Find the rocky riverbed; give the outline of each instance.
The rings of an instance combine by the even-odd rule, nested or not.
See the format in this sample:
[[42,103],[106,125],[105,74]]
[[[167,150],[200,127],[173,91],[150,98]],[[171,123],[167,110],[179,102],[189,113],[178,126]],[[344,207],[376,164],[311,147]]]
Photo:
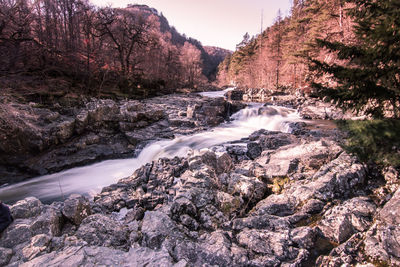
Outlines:
[[37,103],[21,103],[10,97],[0,97],[0,184],[13,183],[35,176],[51,173],[76,166],[80,166],[106,159],[129,157],[136,155],[149,141],[172,138],[177,135],[184,135],[208,129],[219,124],[227,119],[231,114],[244,106],[238,102],[232,104],[220,98],[214,99],[205,98],[195,94],[189,95],[172,95],[154,98],[142,101],[120,101],[97,99],[84,100],[79,104],[72,105],[68,102],[59,102],[54,105],[43,106]]
[[[292,134],[262,130],[253,133],[247,138],[201,151],[195,151],[185,158],[161,159],[141,167],[130,176],[105,188],[92,201],[78,195],[73,195],[63,202],[44,205],[36,198],[26,198],[10,207],[16,221],[0,236],[0,266],[248,266],[400,266],[400,224],[399,220],[400,204],[399,173],[390,168],[378,173],[362,164],[354,157],[344,152],[340,146],[342,135],[333,127],[311,128],[302,122],[291,124]],[[191,107],[176,116],[180,127],[190,120]],[[174,124],[172,119],[168,119],[169,125]],[[267,108],[259,112],[269,112]]]

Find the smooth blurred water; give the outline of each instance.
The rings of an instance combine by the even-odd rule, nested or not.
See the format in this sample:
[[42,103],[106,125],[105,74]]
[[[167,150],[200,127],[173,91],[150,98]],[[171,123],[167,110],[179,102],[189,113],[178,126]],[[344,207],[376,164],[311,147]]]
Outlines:
[[230,87],[232,88],[228,88],[222,91],[216,91],[204,92],[198,93],[201,95],[207,97],[217,98],[218,97],[224,97],[225,93],[228,93],[226,92],[231,91],[235,89],[236,88]]
[[224,124],[209,131],[187,136],[179,136],[172,140],[168,140],[158,141],[150,144],[143,149],[137,158],[133,158],[113,160],[108,160],[98,163],[82,167],[75,168],[56,173],[35,178],[29,180],[21,183],[11,185],[0,189],[0,199],[9,204],[29,196],[34,196],[47,203],[64,198],[73,193],[77,193],[91,196],[99,192],[104,187],[117,182],[120,179],[131,175],[136,169],[145,164],[163,157],[171,158],[177,156],[186,156],[189,152],[203,149],[247,137],[255,131],[262,129],[286,132],[290,132],[289,125],[290,122],[300,121],[300,117],[296,110],[282,107],[269,107],[269,115],[263,115],[259,113],[261,104],[253,104],[253,105],[240,111],[232,116],[233,121]]

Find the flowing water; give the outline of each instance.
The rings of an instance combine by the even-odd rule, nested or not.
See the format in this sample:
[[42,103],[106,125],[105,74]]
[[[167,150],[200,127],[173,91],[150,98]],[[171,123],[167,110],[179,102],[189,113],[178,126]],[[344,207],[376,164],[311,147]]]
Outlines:
[[172,140],[167,140],[157,141],[146,146],[141,152],[137,158],[133,158],[113,160],[107,160],[102,162],[87,166],[75,168],[52,174],[34,178],[24,182],[0,188],[0,200],[7,203],[11,203],[29,196],[34,196],[47,203],[57,200],[61,200],[71,194],[76,193],[87,195],[93,195],[100,192],[101,188],[117,182],[120,179],[129,176],[139,167],[154,160],[164,157],[186,156],[188,152],[209,148],[214,146],[241,139],[260,129],[289,132],[289,123],[300,120],[299,116],[295,110],[282,107],[269,107],[267,114],[260,114],[260,104],[252,104],[252,105],[238,112],[231,117],[232,121],[224,124],[209,131],[186,136],[179,136]]

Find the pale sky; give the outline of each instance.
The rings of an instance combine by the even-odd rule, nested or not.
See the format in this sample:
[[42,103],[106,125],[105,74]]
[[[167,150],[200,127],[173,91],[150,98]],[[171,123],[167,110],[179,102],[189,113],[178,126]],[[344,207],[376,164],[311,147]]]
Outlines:
[[113,0],[89,0],[94,4],[98,6],[104,6],[110,4],[114,7],[125,7],[129,4],[144,4],[149,6],[155,8],[165,16],[171,25],[175,27],[180,33],[198,40],[204,45],[216,46],[228,49],[234,51],[237,44],[243,39],[243,35],[247,32],[252,36],[260,33],[261,27],[261,14],[263,9],[264,19],[264,29],[272,24],[277,15],[279,8],[284,16],[288,14],[290,7],[290,0]]

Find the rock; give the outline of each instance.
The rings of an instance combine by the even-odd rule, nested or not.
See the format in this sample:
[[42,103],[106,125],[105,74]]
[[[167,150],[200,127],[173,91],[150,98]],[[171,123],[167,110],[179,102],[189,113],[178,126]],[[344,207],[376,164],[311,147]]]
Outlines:
[[222,231],[216,231],[208,235],[204,242],[201,242],[197,248],[197,259],[195,263],[196,266],[234,266],[233,260],[234,258],[231,251],[232,244],[231,243],[228,235]]
[[[126,266],[147,266],[151,267],[166,266],[166,267],[173,266],[180,266],[174,264],[173,265],[173,260],[167,251],[162,250],[158,251],[147,248],[139,248],[135,249],[131,249],[128,254],[126,260]],[[179,264],[185,266],[184,261]]]
[[126,227],[104,215],[98,214],[94,214],[84,219],[80,225],[76,233],[77,237],[85,241],[90,245],[95,246],[102,246],[118,248],[125,249],[129,247],[128,240],[128,232]]
[[87,267],[92,266],[147,266],[151,267],[162,266],[170,267],[175,266],[173,263],[173,259],[169,256],[168,252],[162,251],[156,251],[146,248],[134,248],[127,252],[105,247],[83,247],[79,246],[77,247],[67,247],[61,251],[43,255],[21,265],[21,266],[26,267],[57,266],[83,266]]
[[363,244],[365,247],[365,254],[372,260],[390,266],[400,266],[400,229],[398,217],[396,211],[398,210],[399,206],[400,189],[398,189],[392,198],[384,206],[377,216],[377,220],[373,226],[367,232]]
[[202,155],[201,154],[201,159],[203,163],[215,169],[217,168],[217,158],[216,154],[210,151],[207,151],[207,152]]
[[311,181],[299,181],[292,184],[284,193],[286,196],[291,197],[295,201],[296,205],[303,203],[310,199],[317,199],[326,202],[334,199],[335,198],[348,198],[356,186],[363,183],[365,179],[366,173],[364,166],[358,162],[356,158],[350,156],[346,153],[342,153],[338,158],[325,165],[317,172],[313,175]]
[[400,189],[398,189],[395,193],[394,195],[388,203],[387,202],[381,211],[380,210],[379,216],[381,220],[387,224],[395,225],[399,225],[400,223],[400,217],[398,216],[400,211]]
[[315,245],[316,237],[316,232],[310,227],[297,227],[290,232],[291,239],[298,247],[306,249],[310,249]]
[[361,233],[359,233],[354,235],[347,241],[334,248],[330,251],[329,256],[321,256],[317,258],[316,265],[321,266],[351,266],[352,263],[357,262],[364,262],[364,256],[359,253],[358,254],[358,250],[362,241],[363,237]]
[[233,220],[232,229],[236,230],[251,229],[261,229],[273,231],[286,230],[290,228],[290,224],[288,220],[286,219],[275,216],[269,215],[262,215],[258,216],[254,215],[256,216],[250,216],[245,218],[241,218]]
[[241,210],[243,203],[243,199],[237,196],[233,196],[229,194],[222,192],[218,192],[217,195],[217,200],[219,207],[220,210],[226,215],[232,215],[236,213],[237,211]]
[[240,145],[229,145],[226,149],[228,154],[234,159],[237,161],[242,161],[248,159],[247,154],[246,156],[247,148],[247,144],[246,146]]
[[292,144],[284,146],[266,155],[264,154],[255,161],[266,169],[264,175],[266,178],[283,177],[287,176],[303,168],[314,172],[320,168],[320,167],[336,157],[341,150],[340,146],[328,142],[318,141],[316,142],[305,142],[302,144],[296,144],[296,142]]
[[14,219],[25,219],[37,216],[38,215],[42,212],[43,208],[43,204],[37,198],[33,197],[29,197],[24,199],[17,202],[17,203],[10,207],[11,212]]
[[321,221],[318,226],[324,236],[334,242],[342,243],[352,236],[355,232],[362,232],[368,229],[372,223],[371,218],[375,211],[376,207],[368,198],[360,197],[358,198],[353,198],[345,202],[341,205],[333,207],[332,209],[325,213]]
[[192,106],[188,106],[187,108],[186,115],[187,113],[187,118],[192,119],[196,117],[196,113],[195,112],[199,107],[198,105],[194,105]]
[[261,146],[257,143],[253,142],[247,144],[247,151],[246,155],[251,159],[255,159],[261,155],[262,150]]
[[276,132],[268,132],[267,135],[262,135],[259,137],[259,141],[260,145],[263,150],[274,150],[287,145],[297,142],[297,140],[293,135],[284,133]]
[[237,237],[240,245],[246,247],[255,253],[265,255],[279,261],[284,261],[297,258],[298,252],[297,250],[288,248],[293,244],[290,240],[288,231],[278,232],[274,232],[267,230],[263,230],[245,229],[238,234]]
[[244,92],[240,90],[231,90],[226,93],[227,98],[231,100],[239,101],[243,100],[243,96]]
[[30,228],[32,235],[45,234],[51,236],[58,236],[61,234],[61,230],[63,225],[62,215],[60,211],[57,209],[53,207],[50,206],[45,208],[43,212],[35,219],[31,222]]
[[302,206],[301,210],[305,213],[312,214],[316,214],[322,211],[325,205],[326,204],[322,201],[317,199],[310,199]]
[[234,167],[234,165],[231,157],[226,153],[223,154],[217,158],[216,165],[216,173],[218,174],[227,173],[233,169]]
[[12,249],[0,247],[0,266],[6,266],[9,262],[13,254],[13,253]]
[[1,234],[0,239],[0,247],[11,248],[13,248],[20,244],[26,243],[29,242],[32,236],[32,233],[30,229],[30,225],[31,221],[27,220],[17,219],[19,220],[15,220],[13,224],[12,224]]
[[125,222],[129,222],[142,220],[144,216],[145,210],[141,207],[135,207],[134,209],[129,211],[126,215],[125,218]]
[[[13,100],[10,104],[0,103],[0,120],[4,122],[0,128],[0,148],[2,152],[0,156],[0,185],[7,183],[20,181],[30,177],[59,171],[68,168],[91,163],[101,160],[132,156],[136,149],[141,149],[148,141],[157,139],[172,138],[177,135],[194,133],[223,122],[228,117],[228,113],[235,110],[239,105],[235,104],[229,104],[223,99],[208,99],[189,94],[190,95],[171,95],[147,99],[141,102],[137,101],[118,101],[102,99],[92,99],[84,105],[71,107],[66,103],[61,103],[58,108],[59,113],[43,108],[33,108],[26,104],[20,104]],[[94,135],[99,137],[96,142],[86,142],[85,137]],[[185,113],[188,107],[194,107],[192,117],[189,111],[186,118],[178,115]]]
[[31,240],[30,245],[24,248],[23,247],[22,253],[25,261],[28,261],[34,258],[47,252],[49,252],[48,249],[49,246],[51,241],[51,237],[47,235],[43,234],[42,234],[34,236]]
[[74,133],[75,122],[74,118],[69,120],[64,121],[58,125],[57,137],[59,138],[61,142],[65,142],[70,138],[72,137]]
[[266,106],[259,108],[258,113],[259,115],[270,116],[278,115],[278,110],[277,110],[273,107],[269,106]]
[[91,214],[91,210],[90,205],[88,199],[83,196],[75,194],[69,196],[67,200],[64,201],[64,206],[62,210],[62,214],[72,222],[76,225],[79,225],[82,221],[84,219]]
[[141,245],[147,247],[154,249],[159,249],[163,243],[167,239],[172,239],[183,238],[175,223],[165,214],[161,212],[157,211],[147,211],[144,216],[141,229],[143,237]]
[[258,179],[254,177],[249,177],[231,172],[231,176],[228,182],[228,192],[232,195],[239,194],[240,196],[248,201],[257,202],[262,199],[265,195],[267,188],[263,182]]
[[269,196],[265,199],[257,203],[257,204],[250,214],[255,215],[264,215],[264,214],[280,216],[286,216],[294,214],[296,205],[295,201],[296,200],[291,198],[284,194],[278,195],[274,194]]
[[88,125],[89,117],[88,111],[84,110],[83,110],[78,114],[77,115],[75,119],[75,130],[77,134],[81,134],[84,132]]

